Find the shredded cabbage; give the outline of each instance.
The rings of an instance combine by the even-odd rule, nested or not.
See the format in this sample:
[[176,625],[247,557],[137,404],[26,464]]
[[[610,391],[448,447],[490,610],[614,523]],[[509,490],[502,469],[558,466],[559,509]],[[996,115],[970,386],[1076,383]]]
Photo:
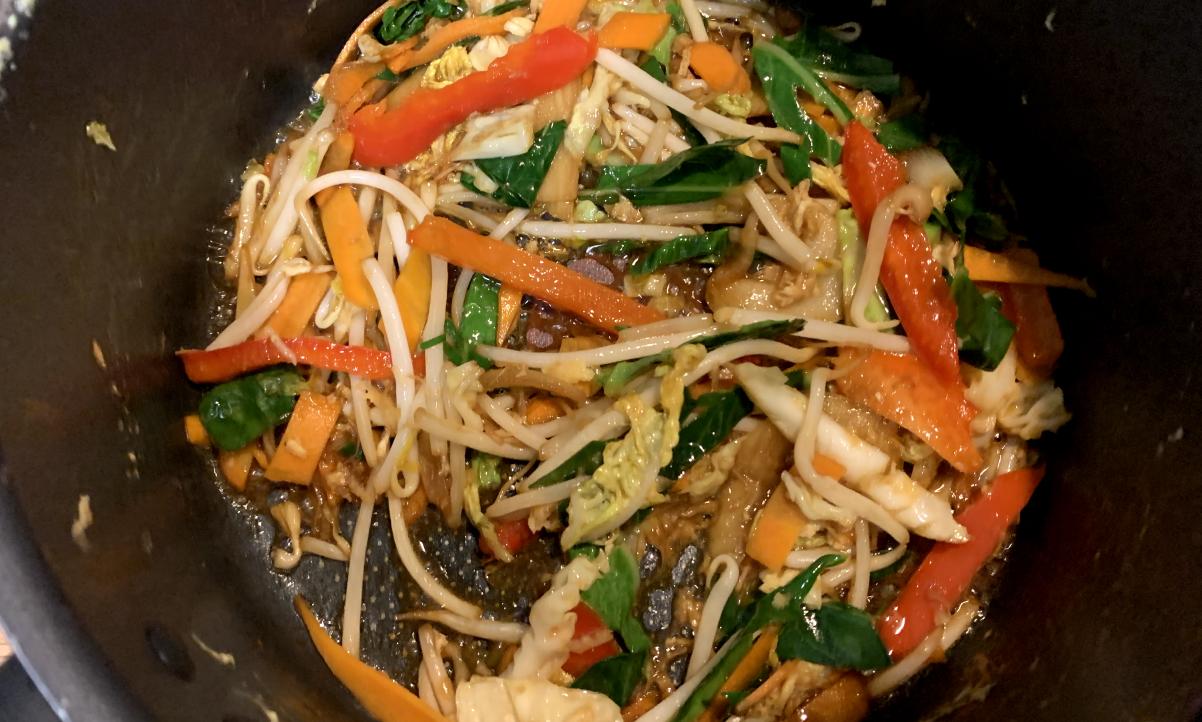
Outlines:
[[622,722],[621,709],[606,696],[597,692],[562,687],[546,681],[530,679],[505,679],[494,677],[477,677],[459,685],[456,691],[456,719],[461,722]]
[[529,617],[530,628],[523,636],[512,663],[503,676],[509,679],[547,679],[560,670],[570,653],[569,646],[574,635],[576,615],[570,611],[580,602],[580,592],[590,586],[606,571],[607,561],[603,559],[596,561],[583,557],[577,557],[556,573],[550,589],[532,605]]

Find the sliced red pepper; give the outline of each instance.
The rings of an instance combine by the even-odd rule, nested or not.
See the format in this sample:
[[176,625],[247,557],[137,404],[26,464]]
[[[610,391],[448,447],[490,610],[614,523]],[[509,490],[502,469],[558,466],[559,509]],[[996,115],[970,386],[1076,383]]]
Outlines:
[[1015,326],[1015,345],[1020,360],[1025,367],[1041,378],[1050,376],[1053,368],[1064,349],[1064,341],[1046,287],[1037,285],[1015,284],[990,284],[999,294],[1003,301],[1002,312]]
[[[604,659],[619,654],[621,650],[611,635],[605,642],[580,652],[572,652],[562,667],[564,671],[575,677],[580,676],[591,666]],[[579,640],[593,636],[603,631],[609,631],[605,623],[592,609],[582,602],[572,609],[576,616],[573,640]]]
[[970,424],[977,411],[965,397],[962,387],[943,383],[926,364],[913,354],[896,354],[874,351],[847,350],[843,355],[850,363],[849,371],[835,382],[840,391],[855,402],[865,405],[878,414],[897,423],[919,437],[961,472],[970,473],[981,467],[982,457],[973,444]]
[[408,162],[427,149],[435,139],[473,114],[520,104],[563,86],[581,75],[594,59],[597,45],[595,36],[583,37],[566,27],[559,27],[531,37],[510,47],[507,54],[495,60],[484,71],[472,73],[444,88],[420,88],[390,112],[381,104],[365,107],[356,112],[348,125],[355,137],[355,160],[367,166],[390,166]]
[[386,379],[392,376],[391,354],[385,351],[341,344],[317,337],[297,337],[276,342],[271,339],[258,339],[215,350],[184,350],[177,352],[191,381],[199,383],[214,383],[229,380],[250,371],[277,364],[293,362],[279,346],[284,345],[295,358],[295,362],[372,379]]
[[[526,518],[505,521],[494,521],[494,528],[499,542],[512,554],[517,554],[537,537],[530,529]],[[495,556],[495,552],[491,549],[486,539],[481,535],[479,542],[479,546],[484,553]]]
[[[907,218],[898,218],[892,225],[882,264],[880,279],[916,354],[947,383],[962,386],[959,370],[958,341],[955,327],[957,308],[939,265],[931,255],[929,243],[920,225]],[[905,173],[900,160],[890,154],[862,124],[853,121],[847,129],[842,158],[842,165],[850,200],[864,236],[868,235],[872,217],[878,205],[905,183]]]
[[1006,533],[1030,498],[1043,474],[1043,468],[1027,468],[998,476],[985,493],[956,516],[957,521],[967,529],[970,541],[960,544],[939,542],[934,545],[880,621],[879,628],[882,639],[894,662],[914,650],[936,627],[942,617],[950,613],[954,604],[962,599],[979,570],[996,552]]

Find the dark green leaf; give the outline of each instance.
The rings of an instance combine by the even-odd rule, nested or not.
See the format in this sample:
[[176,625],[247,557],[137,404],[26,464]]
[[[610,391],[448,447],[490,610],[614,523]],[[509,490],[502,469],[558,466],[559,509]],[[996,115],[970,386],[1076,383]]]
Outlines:
[[387,82],[395,82],[400,80],[402,77],[385,66],[375,77],[376,79],[383,80]]
[[424,350],[428,349],[439,344],[444,343],[445,339],[445,335],[441,335],[424,341],[419,344],[419,349]]
[[304,115],[312,121],[316,121],[324,111],[325,107],[325,100],[322,98],[318,98],[304,111]]
[[600,244],[591,248],[591,252],[612,255],[624,255],[629,253],[642,245],[639,241],[631,240],[617,240]]
[[580,475],[590,475],[600,466],[603,460],[604,449],[608,442],[597,440],[588,443],[561,465],[531,484],[531,488],[539,488],[562,482]]
[[607,191],[620,193],[637,206],[675,204],[712,199],[758,174],[764,163],[741,153],[734,149],[745,141],[741,139],[728,139],[711,144],[690,148],[661,163],[620,166],[606,166],[602,170],[594,193],[604,199]]
[[800,62],[827,80],[879,93],[896,94],[900,88],[900,79],[889,60],[856,50],[816,24],[809,23],[802,31],[792,37],[780,39],[778,43]]
[[501,15],[512,10],[524,7],[528,7],[530,3],[529,0],[510,0],[512,1],[500,4],[490,10],[484,14],[494,16]]
[[757,630],[773,622],[786,622],[795,619],[802,610],[802,602],[821,573],[826,569],[843,562],[844,556],[836,554],[830,554],[822,556],[795,578],[777,590],[760,598],[753,606],[750,618],[745,629]]
[[995,241],[1005,240],[1009,233],[1003,218],[989,207],[991,197],[1006,194],[1001,187],[991,196],[990,175],[983,159],[966,144],[953,137],[944,137],[938,147],[963,183],[964,188],[950,195],[943,213],[935,216],[944,226],[962,238],[975,237]]
[[755,68],[763,86],[765,99],[777,125],[802,135],[803,142],[796,147],[798,155],[807,159],[813,153],[833,167],[838,164],[841,156],[841,146],[801,108],[798,92],[798,86],[821,84],[816,75],[796,62],[786,51],[771,43],[759,43],[751,50]]
[[641,651],[616,655],[602,660],[589,667],[583,674],[572,683],[573,688],[595,691],[605,695],[620,706],[625,706],[642,678],[647,652]]
[[339,448],[339,453],[344,457],[363,461],[365,457],[363,450],[359,443],[353,440],[348,442]]
[[874,626],[872,617],[864,611],[840,602],[829,602],[816,610],[805,608],[799,618],[784,624],[777,642],[776,650],[780,660],[801,659],[825,666],[866,670],[883,668],[890,663],[888,654]]
[[795,185],[806,179],[811,177],[811,171],[808,153],[803,151],[800,146],[792,144],[782,144],[780,148],[780,154],[785,175],[791,184]]
[[603,547],[588,543],[581,543],[570,548],[567,552],[568,559],[572,560],[578,557],[584,557],[590,559],[595,559],[603,551]]
[[994,370],[1007,352],[1015,332],[1015,327],[1001,312],[1001,299],[994,292],[982,293],[970,279],[966,270],[961,266],[957,270],[951,285],[952,294],[957,306],[956,330],[959,342],[960,357],[967,363],[987,371]]
[[522,155],[497,158],[479,159],[474,162],[478,168],[499,186],[491,196],[511,206],[527,208],[532,206],[565,133],[567,122],[560,120],[550,123],[537,133],[530,149]]
[[480,451],[473,456],[471,464],[476,476],[478,486],[482,489],[495,489],[499,487],[502,481],[499,471],[500,458]]
[[697,412],[694,418],[683,424],[671,460],[660,472],[668,479],[678,479],[701,458],[728,438],[737,423],[754,409],[754,405],[741,389],[705,393],[697,399],[694,407]]
[[431,18],[459,19],[464,13],[464,8],[447,0],[414,0],[410,2],[396,5],[385,10],[376,29],[376,36],[382,43],[391,43],[405,40],[422,32]]
[[482,368],[491,368],[492,363],[477,353],[475,349],[480,344],[491,344],[495,342],[498,307],[499,282],[481,274],[475,274],[470,282],[464,301],[459,328],[455,327],[450,318],[446,319],[444,330],[444,347],[449,360],[458,366],[474,359]]
[[218,385],[202,395],[199,406],[199,416],[208,435],[220,449],[231,451],[241,449],[264,433],[287,420],[293,409],[297,396],[305,386],[303,378],[291,367],[276,367]]
[[666,266],[692,259],[710,256],[721,256],[725,251],[729,242],[729,228],[723,228],[716,231],[694,235],[682,236],[657,246],[649,253],[631,265],[630,272],[637,275],[648,274]]
[[912,114],[883,124],[878,128],[877,137],[889,152],[896,154],[922,146],[926,144],[926,135],[923,118],[917,114]]
[[731,594],[724,606],[719,621],[719,631],[724,635],[728,635],[743,626],[750,617],[752,608],[751,604],[740,605],[737,594]]
[[616,547],[608,556],[609,570],[580,594],[581,600],[586,604],[612,629],[620,635],[627,649],[632,652],[642,652],[648,649],[651,643],[640,623],[632,614],[639,580],[637,566],[633,557],[624,547]]
[[685,33],[688,29],[687,22],[685,18],[683,10],[679,3],[673,1],[668,3],[666,8],[671,18],[671,26],[679,33]]

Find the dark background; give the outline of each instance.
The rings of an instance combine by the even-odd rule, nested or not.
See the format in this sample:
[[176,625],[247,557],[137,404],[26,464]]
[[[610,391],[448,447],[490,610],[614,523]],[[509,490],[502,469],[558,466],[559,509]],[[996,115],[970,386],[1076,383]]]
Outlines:
[[[288,604],[295,589],[330,588],[316,606],[327,619],[338,611],[337,571],[310,563],[291,579],[268,571],[271,527],[224,498],[201,459],[184,444],[180,420],[195,402],[170,351],[199,341],[211,287],[204,255],[221,240],[211,226],[237,192],[232,180],[306,100],[307,90],[372,2],[39,0],[34,19],[0,31],[14,39],[16,61],[0,75],[0,303],[0,376],[8,382],[0,403],[0,614],[21,655],[65,717],[74,720],[255,720],[264,702],[285,720],[366,719],[317,658]],[[1202,633],[1198,558],[1202,550],[1199,427],[1199,230],[1199,21],[1192,2],[890,1],[884,8],[827,4],[866,21],[866,37],[933,92],[932,115],[985,149],[1011,184],[1028,233],[1049,267],[1089,277],[1100,297],[1054,296],[1069,343],[1059,376],[1075,418],[1050,449],[1050,472],[1029,509],[987,622],[879,715],[881,719],[1188,720],[1202,708]],[[14,668],[0,671],[0,719],[33,719]],[[95,518],[86,555],[70,539],[78,495],[90,494]],[[409,641],[377,633],[366,640],[369,656],[384,660]],[[107,123],[118,152],[96,147],[83,133],[92,119]],[[191,635],[238,659],[231,670],[200,652]],[[103,349],[105,369],[92,357],[93,340]]]

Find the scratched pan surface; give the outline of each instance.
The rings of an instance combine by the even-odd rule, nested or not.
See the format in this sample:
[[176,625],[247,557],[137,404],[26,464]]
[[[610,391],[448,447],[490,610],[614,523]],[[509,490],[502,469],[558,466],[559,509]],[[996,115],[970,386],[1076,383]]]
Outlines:
[[[16,55],[0,77],[0,309],[0,374],[9,384],[0,401],[0,615],[28,665],[71,720],[254,720],[266,705],[284,720],[363,720],[365,716],[323,668],[290,608],[292,595],[303,593],[326,621],[337,621],[346,578],[339,565],[308,558],[291,576],[269,571],[270,524],[223,494],[202,458],[184,444],[179,419],[196,404],[170,352],[204,339],[204,315],[215,294],[206,257],[220,240],[212,224],[236,192],[231,180],[303,104],[307,89],[372,2],[143,2],[40,0],[32,18],[1,26]],[[1193,719],[1202,703],[1202,626],[1196,623],[1202,584],[1191,570],[1202,549],[1198,477],[1202,454],[1193,439],[1202,398],[1193,377],[1202,346],[1193,322],[1200,316],[1197,188],[1202,156],[1194,126],[1202,78],[1193,52],[1202,34],[1189,2],[1059,2],[1048,30],[1046,1],[890,2],[883,8],[832,6],[866,20],[867,37],[933,92],[932,116],[982,144],[1010,181],[1033,240],[1051,267],[1089,276],[1101,294],[1097,301],[1057,296],[1069,344],[1061,378],[1076,418],[1051,450],[1051,470],[1024,522],[990,617],[951,656],[878,713],[880,719]],[[411,679],[412,631],[394,618],[413,593],[386,540],[386,522],[377,511],[369,564],[364,654],[389,671]],[[496,599],[466,537],[447,534],[430,525],[425,554],[469,598]],[[78,495],[89,493],[96,518],[85,554],[69,535]],[[92,145],[82,130],[90,119],[108,123],[116,153]],[[231,669],[201,651],[196,639],[237,659]]]

